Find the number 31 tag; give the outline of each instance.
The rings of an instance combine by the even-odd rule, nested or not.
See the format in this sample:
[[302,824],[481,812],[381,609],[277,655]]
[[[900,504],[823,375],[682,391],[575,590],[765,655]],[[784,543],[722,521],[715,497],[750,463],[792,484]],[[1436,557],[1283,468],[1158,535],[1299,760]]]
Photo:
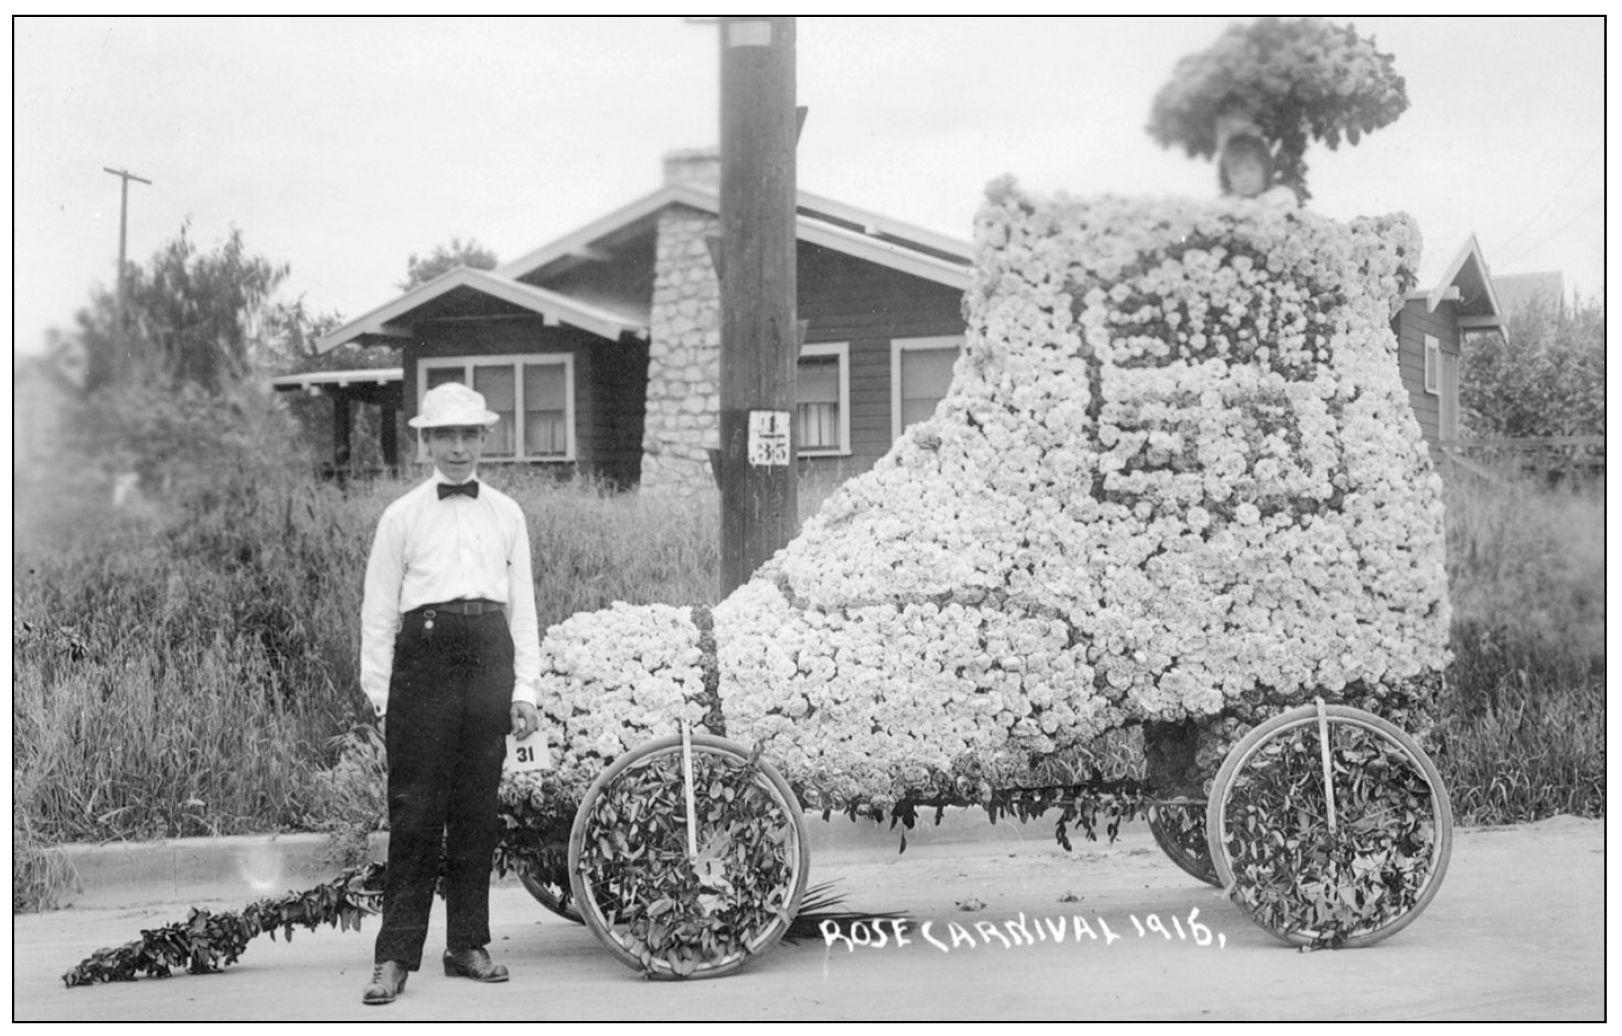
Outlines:
[[552,768],[546,738],[537,731],[519,742],[511,733],[506,735],[507,751],[503,766],[505,770],[519,773]]

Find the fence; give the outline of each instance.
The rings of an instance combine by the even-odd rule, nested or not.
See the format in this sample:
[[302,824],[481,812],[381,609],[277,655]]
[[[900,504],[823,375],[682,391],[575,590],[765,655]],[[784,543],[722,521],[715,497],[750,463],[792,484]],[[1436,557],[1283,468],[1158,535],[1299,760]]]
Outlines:
[[1443,439],[1438,445],[1444,456],[1472,470],[1512,471],[1537,478],[1551,485],[1562,484],[1584,487],[1597,486],[1603,489],[1605,474],[1605,437],[1600,435],[1501,438]]

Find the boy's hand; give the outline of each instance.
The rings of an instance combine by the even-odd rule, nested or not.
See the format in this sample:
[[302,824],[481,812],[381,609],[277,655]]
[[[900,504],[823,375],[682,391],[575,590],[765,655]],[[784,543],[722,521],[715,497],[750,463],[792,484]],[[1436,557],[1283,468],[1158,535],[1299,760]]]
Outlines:
[[512,734],[518,740],[523,740],[539,729],[539,717],[536,707],[526,702],[513,701],[510,707],[510,715],[512,726]]

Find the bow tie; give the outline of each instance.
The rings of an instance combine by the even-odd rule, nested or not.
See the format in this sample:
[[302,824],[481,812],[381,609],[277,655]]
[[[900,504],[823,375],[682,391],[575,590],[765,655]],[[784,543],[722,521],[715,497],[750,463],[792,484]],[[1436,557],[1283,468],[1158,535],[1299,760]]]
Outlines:
[[452,496],[461,495],[476,499],[479,491],[479,482],[471,479],[462,483],[438,483],[438,498],[442,500]]

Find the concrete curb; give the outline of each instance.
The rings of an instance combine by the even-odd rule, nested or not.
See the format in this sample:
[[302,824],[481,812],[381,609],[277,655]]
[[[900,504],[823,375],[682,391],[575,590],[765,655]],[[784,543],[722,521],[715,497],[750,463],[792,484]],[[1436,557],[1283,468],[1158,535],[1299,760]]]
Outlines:
[[[214,898],[249,900],[307,888],[330,878],[341,868],[332,857],[330,836],[322,834],[283,834],[279,835],[181,839],[153,842],[63,846],[67,858],[77,871],[80,891],[66,900],[78,907],[116,907],[144,902]],[[1052,821],[1041,819],[1024,824],[1004,817],[992,825],[983,809],[948,809],[936,825],[933,811],[926,811],[906,834],[908,847],[957,843],[1002,842],[1040,848],[1055,846]],[[825,822],[819,814],[807,814],[806,821],[813,858],[841,854],[897,855],[900,851],[903,828],[835,815]],[[375,832],[368,838],[368,859],[386,860],[388,834]]]

